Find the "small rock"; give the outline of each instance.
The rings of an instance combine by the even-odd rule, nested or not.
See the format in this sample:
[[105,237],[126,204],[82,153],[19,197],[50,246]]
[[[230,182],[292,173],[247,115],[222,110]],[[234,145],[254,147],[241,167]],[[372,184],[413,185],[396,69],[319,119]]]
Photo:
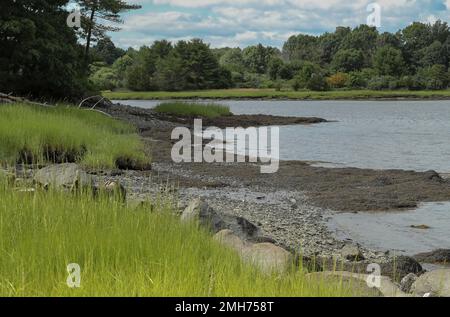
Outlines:
[[120,182],[116,181],[107,181],[99,188],[103,191],[109,196],[124,202],[126,201],[126,195],[127,193],[125,188],[124,187]]
[[402,286],[400,287],[403,292],[410,293],[411,289],[411,288],[414,283],[418,278],[418,276],[412,273],[406,275],[401,281],[400,285]]
[[341,256],[345,259],[351,261],[359,261],[364,260],[364,257],[359,247],[355,245],[348,244],[346,245],[345,245],[341,251]]
[[416,280],[412,286],[411,290],[414,295],[422,297],[429,293],[441,297],[450,297],[450,270],[446,269],[443,269],[425,273]]

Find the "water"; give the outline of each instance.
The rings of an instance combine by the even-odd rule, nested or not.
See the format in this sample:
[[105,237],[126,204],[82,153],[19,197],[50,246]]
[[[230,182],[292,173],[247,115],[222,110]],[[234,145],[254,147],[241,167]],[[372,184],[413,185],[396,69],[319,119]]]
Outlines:
[[[289,160],[313,161],[329,167],[351,167],[377,169],[401,169],[421,171],[435,170],[441,173],[450,173],[450,101],[222,101],[236,114],[267,114],[285,116],[321,117],[336,122],[307,126],[288,126],[280,128],[280,159]],[[369,248],[384,250],[393,250],[397,253],[411,255],[440,248],[450,248],[450,203],[428,203],[420,206],[417,210],[405,212],[342,214],[334,215],[329,222],[330,229],[340,238],[354,240]],[[125,104],[147,108],[155,107],[160,102],[144,101],[121,101]],[[412,229],[411,225],[426,225],[431,228],[427,230]]]
[[[440,248],[450,248],[450,203],[427,203],[422,205],[417,210],[408,212],[370,213],[364,213],[352,214],[348,213],[335,215],[330,219],[329,226],[332,231],[336,233],[337,237],[344,240],[348,238],[357,241],[368,248],[377,249],[381,251],[391,250],[398,254],[413,255],[419,253],[426,252]],[[431,229],[415,229],[410,226],[426,225]]]
[[[450,173],[450,101],[224,101],[220,103],[229,105],[234,114],[267,114],[285,116],[321,117],[334,122],[308,126],[292,126],[280,127],[280,159],[285,160],[297,160],[319,162],[323,165],[333,167],[351,167],[377,169],[401,169],[423,171],[432,169],[442,173]],[[159,103],[154,101],[122,101],[122,103],[151,109]]]

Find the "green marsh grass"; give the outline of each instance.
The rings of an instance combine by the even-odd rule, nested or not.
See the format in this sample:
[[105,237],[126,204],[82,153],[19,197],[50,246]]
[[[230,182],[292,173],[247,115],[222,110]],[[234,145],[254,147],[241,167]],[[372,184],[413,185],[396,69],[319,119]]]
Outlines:
[[402,90],[384,91],[362,90],[338,90],[322,92],[308,91],[309,90],[295,91],[291,90],[279,91],[275,89],[222,89],[220,90],[186,91],[180,92],[162,92],[158,91],[146,92],[122,91],[113,92],[109,91],[102,92],[104,96],[112,100],[129,100],[133,99],[138,100],[197,99],[278,99],[309,100],[349,100],[382,99],[450,99],[450,89],[435,91],[416,91]]
[[207,118],[214,118],[224,116],[228,116],[232,115],[228,106],[211,103],[209,104],[192,103],[180,102],[166,102],[168,103],[163,103],[157,106],[154,110],[158,112],[167,114],[185,116],[193,117],[195,116]]
[[144,153],[142,144],[134,128],[127,124],[118,121],[96,112],[83,110],[67,106],[61,106],[54,108],[47,108],[20,104],[0,105],[0,161],[4,164],[14,164],[20,162],[30,163],[45,162],[78,162],[90,167],[109,168],[114,168],[118,159],[128,159],[139,164],[146,164],[148,160]]
[[[212,239],[210,234],[194,224],[182,224],[172,212],[170,199],[161,198],[152,212],[144,206],[131,209],[120,203],[102,196],[95,198],[85,193],[74,195],[55,191],[30,193],[20,192],[7,186],[5,181],[0,180],[0,296],[45,296],[58,297],[109,296],[156,297],[241,296],[249,297],[258,296],[344,296],[357,295],[351,287],[338,281],[334,282],[306,279],[303,271],[297,270],[282,276],[263,274],[253,267],[242,263],[239,257],[232,251],[222,247]],[[78,263],[81,269],[81,288],[69,288],[66,283],[68,276],[67,265],[71,263]]]

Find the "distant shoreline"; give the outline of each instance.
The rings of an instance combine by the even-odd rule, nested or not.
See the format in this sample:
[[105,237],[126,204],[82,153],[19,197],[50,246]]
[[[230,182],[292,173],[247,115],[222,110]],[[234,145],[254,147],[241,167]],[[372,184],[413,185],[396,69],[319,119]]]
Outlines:
[[102,92],[103,96],[112,100],[189,100],[198,99],[221,100],[296,100],[302,101],[343,100],[391,101],[414,100],[450,100],[450,90],[434,91],[410,91],[406,90],[390,91],[355,90],[318,92],[312,91],[277,91],[273,89],[229,89],[227,90],[213,90],[195,91],[173,92],[159,92],[161,91],[147,92],[121,91],[115,92]]

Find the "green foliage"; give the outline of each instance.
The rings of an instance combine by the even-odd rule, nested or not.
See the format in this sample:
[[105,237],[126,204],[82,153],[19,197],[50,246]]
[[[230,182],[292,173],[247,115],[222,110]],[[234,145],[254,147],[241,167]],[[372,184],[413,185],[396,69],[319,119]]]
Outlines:
[[278,57],[274,57],[269,61],[268,68],[268,74],[271,80],[275,80],[279,78],[281,69],[284,65],[284,63],[282,59]]
[[332,67],[335,71],[346,72],[356,71],[361,69],[364,65],[364,56],[362,51],[358,49],[342,49],[337,52],[333,59],[332,63]]
[[57,99],[72,98],[78,97],[84,93],[88,86],[82,56],[82,48],[77,42],[77,37],[75,31],[66,25],[67,12],[61,8],[68,2],[63,0],[42,0],[38,1],[26,0],[18,1],[2,1],[0,15],[0,91],[17,95]]
[[200,40],[196,39],[188,42],[184,41],[180,41],[173,47],[169,42],[163,41],[155,42],[152,47],[142,47],[138,52],[134,53],[132,65],[127,67],[126,76],[126,81],[127,88],[138,91],[155,90],[164,90],[168,91],[185,90],[197,90],[215,88],[228,88],[231,84],[231,72],[220,66],[216,57],[208,46]]
[[321,69],[319,65],[310,62],[306,62],[302,64],[301,68],[297,74],[295,78],[295,79],[299,84],[301,88],[306,88],[308,83],[313,76],[318,74],[322,74],[323,70]]
[[306,88],[313,91],[325,91],[329,90],[329,85],[325,77],[321,74],[313,74],[307,83]]
[[157,112],[174,115],[178,115],[190,117],[195,117],[214,118],[222,116],[228,116],[232,115],[228,106],[213,103],[209,104],[190,103],[178,102],[173,102],[169,103],[163,103],[157,106],[154,110]]
[[243,61],[248,70],[253,73],[264,74],[267,72],[268,67],[270,60],[281,53],[275,48],[269,47],[265,47],[260,44],[256,46],[251,46],[244,49],[242,53],[243,57]]
[[101,38],[97,43],[97,45],[93,47],[91,53],[93,57],[93,60],[98,61],[102,61],[108,65],[112,65],[116,60],[122,57],[125,53],[125,51],[121,49],[116,47],[109,37]]
[[378,71],[379,75],[399,76],[399,75],[403,74],[405,67],[403,56],[401,50],[395,48],[390,46],[384,46],[379,48],[375,54],[374,59],[374,68]]
[[90,77],[90,80],[98,90],[111,90],[115,89],[118,85],[118,76],[114,69],[109,67],[100,67],[99,69],[94,72],[93,73]]
[[446,89],[449,84],[449,79],[447,69],[444,65],[438,65],[438,64],[430,67],[424,68],[419,70],[418,75],[421,79],[422,77],[425,82],[425,86],[427,89],[434,90]]
[[130,4],[123,0],[73,0],[72,2],[77,3],[81,9],[82,19],[81,27],[82,29],[82,37],[86,39],[85,53],[84,56],[87,61],[89,57],[90,47],[92,42],[97,41],[107,40],[107,32],[116,32],[121,29],[116,25],[123,23],[121,16],[125,11],[140,9],[141,5]]
[[[347,74],[345,78],[328,78],[329,86],[336,89],[347,88],[362,89],[370,87],[377,90],[406,88],[416,90],[420,87],[445,87],[445,80],[440,79],[432,84],[425,84],[426,79],[420,78],[418,71],[438,64],[449,68],[450,30],[447,23],[439,21],[433,24],[415,23],[394,34],[386,32],[381,34],[375,28],[364,25],[354,28],[339,27],[332,33],[326,33],[320,36],[300,35],[290,37],[283,47],[282,52],[274,48],[261,45],[251,46],[244,49],[236,48],[211,49],[199,39],[188,42],[181,41],[174,46],[168,41],[157,41],[150,47],[142,47],[139,51],[129,50],[126,55],[118,60],[123,64],[120,71],[115,71],[119,87],[140,91],[171,91],[198,90],[222,88],[276,88],[289,86],[295,90],[307,88],[312,77],[316,76],[309,86],[321,90],[330,88],[321,79],[337,73]],[[121,60],[126,58],[126,64]]]
[[134,162],[138,165],[145,165],[148,161],[144,154],[142,144],[134,129],[128,125],[110,118],[102,114],[91,111],[81,110],[70,107],[47,108],[17,104],[0,106],[0,162],[13,165],[19,162],[37,163],[50,162],[78,162],[91,167],[110,168],[115,168],[118,160],[129,160]]
[[368,83],[368,88],[372,90],[379,90],[390,89],[394,84],[395,78],[391,76],[378,76],[370,79]]

